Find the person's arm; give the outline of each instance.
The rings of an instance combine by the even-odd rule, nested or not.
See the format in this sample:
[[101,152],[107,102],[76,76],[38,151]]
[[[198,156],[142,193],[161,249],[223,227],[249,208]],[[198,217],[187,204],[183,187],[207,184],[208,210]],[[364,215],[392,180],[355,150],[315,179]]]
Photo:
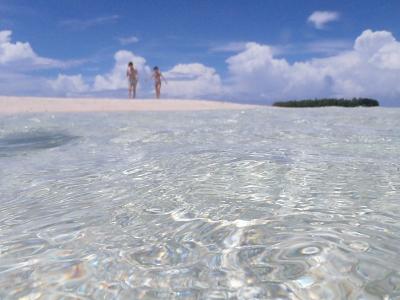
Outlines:
[[161,80],[162,78],[167,85],[167,81],[164,76],[160,73]]

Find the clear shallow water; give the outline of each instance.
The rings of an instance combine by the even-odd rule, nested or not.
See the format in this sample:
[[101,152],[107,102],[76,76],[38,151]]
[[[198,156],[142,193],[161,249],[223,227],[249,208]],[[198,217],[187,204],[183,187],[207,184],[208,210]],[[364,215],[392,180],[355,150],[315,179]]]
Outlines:
[[171,113],[43,114],[0,116],[0,299],[342,299],[400,299],[400,109],[361,109],[322,108],[318,109],[269,109],[243,112],[237,111]]

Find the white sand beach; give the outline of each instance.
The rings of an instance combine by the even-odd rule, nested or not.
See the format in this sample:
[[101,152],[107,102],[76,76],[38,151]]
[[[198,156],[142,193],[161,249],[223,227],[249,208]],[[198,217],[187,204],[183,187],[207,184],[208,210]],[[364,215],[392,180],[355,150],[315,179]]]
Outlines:
[[84,98],[56,98],[32,97],[0,96],[0,114],[28,113],[49,112],[100,112],[145,111],[188,111],[211,110],[233,110],[252,109],[262,107],[257,105],[231,103],[229,102],[201,100],[163,99],[158,100],[152,99],[106,99]]

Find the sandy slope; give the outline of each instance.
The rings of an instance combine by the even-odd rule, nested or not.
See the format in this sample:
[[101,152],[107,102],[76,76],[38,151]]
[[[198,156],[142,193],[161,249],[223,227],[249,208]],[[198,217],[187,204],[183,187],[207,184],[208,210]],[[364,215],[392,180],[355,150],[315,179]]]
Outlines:
[[132,100],[124,99],[113,99],[73,98],[51,98],[29,97],[18,97],[0,96],[0,113],[7,114],[37,112],[101,112],[124,111],[185,111],[233,109],[249,109],[258,108],[262,106],[239,104],[226,102],[197,100],[188,100],[166,99],[157,100],[151,99],[136,99]]

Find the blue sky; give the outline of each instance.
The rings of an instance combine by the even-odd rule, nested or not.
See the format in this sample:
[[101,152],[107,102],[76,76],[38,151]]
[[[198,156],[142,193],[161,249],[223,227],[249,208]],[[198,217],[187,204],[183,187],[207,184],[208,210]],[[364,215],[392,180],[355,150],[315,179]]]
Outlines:
[[[0,78],[7,78],[7,72],[11,73],[10,78],[24,78],[39,82],[34,87],[26,88],[15,85],[2,90],[7,94],[27,94],[69,96],[79,95],[114,96],[119,97],[125,95],[123,83],[112,77],[117,70],[121,70],[126,59],[139,58],[143,79],[147,77],[148,68],[158,64],[173,83],[165,88],[167,94],[175,97],[226,98],[236,101],[269,103],[286,98],[332,96],[360,96],[381,97],[389,105],[399,105],[396,99],[400,92],[395,90],[392,94],[382,93],[363,86],[367,81],[361,78],[342,76],[346,71],[321,74],[322,69],[312,62],[317,59],[322,59],[325,67],[333,57],[343,63],[345,53],[353,50],[357,38],[397,43],[397,39],[400,35],[398,13],[400,9],[400,1],[303,1],[289,0],[271,1],[267,0],[169,1],[87,1],[69,0],[45,1],[0,0],[0,31],[10,31],[5,44],[27,43],[36,57],[29,62],[25,59],[3,59],[5,67],[0,68]],[[299,63],[314,64],[311,71],[318,75],[309,78],[311,85],[323,84],[309,93],[303,93],[307,88],[305,82],[299,89]],[[246,91],[246,82],[262,81],[264,77],[270,83],[281,77],[268,91],[249,83]],[[97,75],[115,83],[103,93],[100,83],[94,88]],[[235,62],[244,66],[251,61],[258,65],[251,70],[247,68],[246,76],[242,78]],[[358,67],[365,72],[373,72],[378,65],[370,66],[371,56]],[[151,97],[151,83],[143,80],[141,87],[143,97]],[[291,74],[296,74],[293,84],[294,88],[290,91],[281,83]],[[33,67],[39,63],[31,63],[38,58],[53,60],[48,67]],[[385,73],[392,81],[397,72],[389,64]],[[59,79],[52,89],[46,88],[44,81],[48,82]],[[119,61],[113,57],[121,50],[125,50]],[[397,47],[395,52],[385,56],[397,60]],[[214,85],[211,94],[205,91],[210,84]],[[13,69],[16,64],[33,66]],[[190,93],[190,83],[199,92]],[[273,71],[265,73],[264,69],[272,66]],[[348,58],[349,67],[354,59]],[[352,83],[355,89],[353,95],[351,91]],[[233,92],[238,84],[243,85]],[[279,94],[279,89],[288,90]],[[188,92],[179,94],[179,89]],[[74,84],[79,86],[74,92]]]

